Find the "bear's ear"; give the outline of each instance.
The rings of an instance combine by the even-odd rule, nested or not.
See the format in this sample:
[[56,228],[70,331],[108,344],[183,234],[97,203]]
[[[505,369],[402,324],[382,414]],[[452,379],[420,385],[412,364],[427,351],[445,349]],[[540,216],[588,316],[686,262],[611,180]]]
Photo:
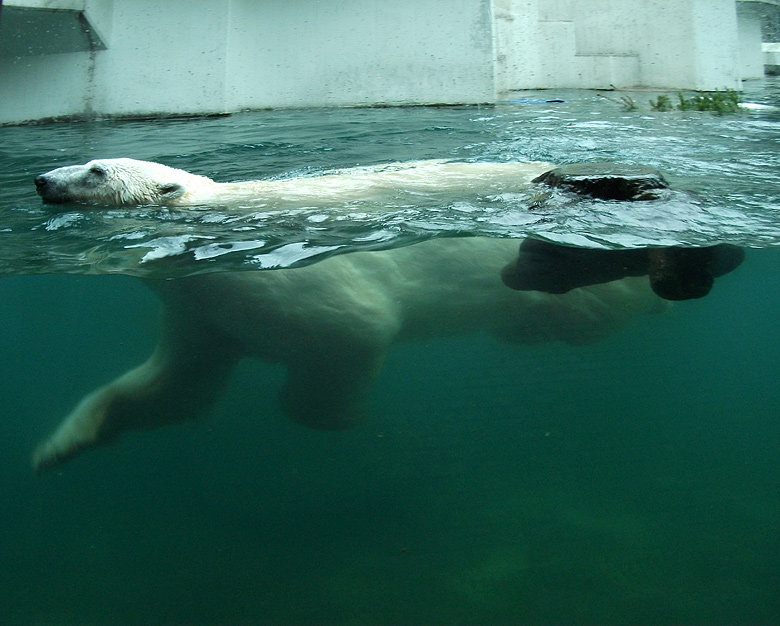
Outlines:
[[179,183],[171,182],[172,183],[161,184],[158,189],[159,196],[159,200],[164,203],[172,201],[184,195],[186,190],[184,186]]

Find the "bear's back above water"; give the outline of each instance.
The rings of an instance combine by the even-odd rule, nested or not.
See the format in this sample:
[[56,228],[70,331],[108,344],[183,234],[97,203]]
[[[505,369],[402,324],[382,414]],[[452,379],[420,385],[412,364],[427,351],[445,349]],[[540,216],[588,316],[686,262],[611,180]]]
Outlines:
[[266,180],[222,182],[157,163],[126,158],[93,160],[83,165],[60,167],[35,178],[36,189],[45,202],[54,204],[77,203],[114,206],[153,205],[177,206],[218,205],[236,205],[244,202],[261,200],[273,206],[277,202],[335,205],[357,200],[380,200],[398,193],[440,193],[448,191],[453,194],[476,193],[484,194],[508,192],[525,188],[535,177],[552,168],[551,164],[539,162],[521,163],[468,163],[437,160],[396,163],[336,170],[312,176]]

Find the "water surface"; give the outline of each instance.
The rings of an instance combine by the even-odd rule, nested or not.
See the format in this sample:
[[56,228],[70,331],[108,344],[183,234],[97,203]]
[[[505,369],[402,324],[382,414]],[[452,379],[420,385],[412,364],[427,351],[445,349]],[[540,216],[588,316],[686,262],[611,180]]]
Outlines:
[[[776,212],[780,201],[780,109],[726,115],[696,112],[651,112],[648,102],[653,94],[633,94],[641,109],[631,112],[592,92],[560,92],[565,103],[505,103],[490,107],[305,110],[255,112],[199,119],[78,123],[0,129],[0,161],[7,165],[0,177],[0,206],[3,212],[0,255],[1,273],[113,273],[162,277],[232,269],[267,269],[313,262],[332,254],[405,245],[436,236],[538,237],[572,245],[615,248],[673,245],[702,246],[721,242],[750,247],[776,247],[780,242]],[[120,156],[158,161],[223,181],[316,175],[337,168],[434,158],[467,161],[547,161],[555,164],[606,161],[653,166],[662,171],[675,189],[658,201],[626,203],[580,200],[559,191],[538,207],[539,185],[521,193],[456,196],[444,192],[410,200],[409,195],[330,206],[273,208],[262,198],[245,206],[163,210],[148,207],[123,210],[88,207],[42,206],[31,183],[33,176],[58,166]],[[774,82],[762,82],[744,95],[748,100],[780,106],[780,90]]]

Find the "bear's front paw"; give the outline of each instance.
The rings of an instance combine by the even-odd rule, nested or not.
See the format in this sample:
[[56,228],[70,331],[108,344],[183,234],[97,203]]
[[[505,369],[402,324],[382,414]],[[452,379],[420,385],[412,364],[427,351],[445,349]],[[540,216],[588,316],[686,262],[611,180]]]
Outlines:
[[40,473],[60,465],[76,455],[81,449],[86,448],[88,444],[80,443],[73,440],[64,440],[53,435],[52,437],[37,447],[34,452],[32,458],[32,462],[33,468],[36,473]]
[[52,435],[37,447],[32,456],[32,464],[35,471],[39,473],[60,465],[79,454],[82,450],[109,442],[112,438],[112,429],[108,427],[111,421],[107,418],[111,395],[99,390],[83,399],[71,414],[63,421]]

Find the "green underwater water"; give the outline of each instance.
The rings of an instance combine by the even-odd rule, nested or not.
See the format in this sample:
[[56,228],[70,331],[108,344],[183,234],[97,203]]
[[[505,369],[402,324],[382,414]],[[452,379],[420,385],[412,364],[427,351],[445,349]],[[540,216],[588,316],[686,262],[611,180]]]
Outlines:
[[[0,457],[0,625],[140,624],[388,624],[780,624],[780,385],[778,251],[750,249],[740,269],[719,279],[708,298],[675,304],[665,315],[637,320],[606,341],[587,346],[511,347],[483,335],[394,346],[371,396],[371,419],[359,428],[334,434],[307,430],[283,418],[275,398],[283,372],[265,363],[244,362],[212,415],[202,422],[134,434],[37,479],[29,468],[30,451],[83,394],[143,360],[154,346],[158,303],[140,282],[130,276],[12,275],[0,279],[0,385],[2,453]],[[260,147],[240,146],[247,117],[231,139],[229,120],[156,121],[0,129],[0,170],[8,172],[0,197],[3,208],[36,205],[30,176],[51,167],[96,156],[153,158],[225,179],[248,176],[252,154],[260,176],[305,167],[342,167],[366,161],[502,153],[523,157],[507,127],[474,127],[474,110],[381,110],[246,113],[272,137]],[[569,109],[549,109],[551,135],[534,137],[536,153],[598,161],[638,145],[637,120],[600,99],[583,96]],[[722,179],[739,178],[743,186],[730,193],[718,179],[716,154],[685,148],[711,164],[712,189],[677,162],[685,151],[664,156],[652,146],[632,158],[663,166],[669,177],[745,206],[769,211],[777,189],[759,163],[778,159],[771,142],[778,134],[778,119],[751,117],[741,123],[768,124],[767,145],[755,157],[755,178],[743,157],[741,178],[721,149]],[[718,125],[728,144],[738,120],[677,114],[662,122],[693,136],[692,124]],[[599,144],[597,135],[584,138],[577,129],[594,111],[614,125]],[[542,123],[520,104],[478,113]]]

